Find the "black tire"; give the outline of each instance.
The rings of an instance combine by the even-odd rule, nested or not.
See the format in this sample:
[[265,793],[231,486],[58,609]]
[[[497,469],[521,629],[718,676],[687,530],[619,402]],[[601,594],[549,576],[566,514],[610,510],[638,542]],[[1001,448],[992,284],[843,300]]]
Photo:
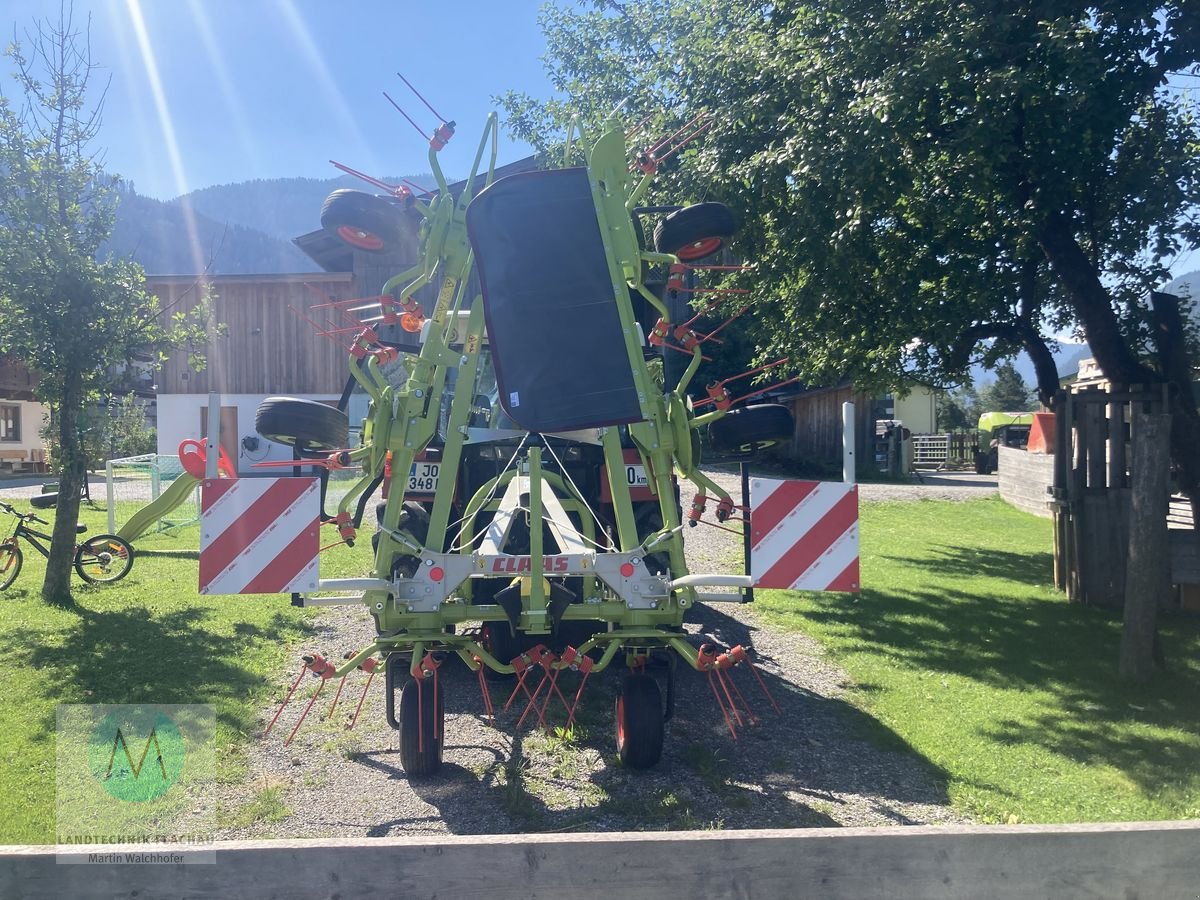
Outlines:
[[367,252],[384,253],[393,251],[401,238],[403,226],[402,214],[399,208],[387,199],[357,190],[339,189],[328,195],[322,207],[320,218],[322,226],[353,248]]
[[[501,663],[509,663],[527,649],[528,642],[522,634],[514,635],[507,620],[483,623],[481,643],[486,650]],[[491,681],[506,681],[512,679],[512,674],[499,672],[485,666],[485,678]]]
[[654,231],[654,242],[656,250],[661,253],[674,253],[682,262],[693,262],[706,258],[719,252],[736,231],[737,226],[731,211],[723,203],[707,202],[686,207],[671,214],[658,223]]
[[294,398],[270,397],[260,403],[256,416],[256,431],[265,438],[277,443],[294,446],[303,451],[331,451],[345,448],[348,444],[349,425],[346,413],[335,408],[319,402]]
[[44,509],[56,507],[58,496],[58,492],[50,492],[37,495],[30,498],[30,506],[37,509]]
[[986,452],[976,452],[974,458],[974,468],[975,474],[983,475],[988,474],[988,458]]
[[434,679],[411,679],[405,684],[401,692],[399,741],[401,764],[406,774],[411,778],[420,778],[434,775],[441,768],[444,739],[444,706],[442,690],[437,690],[436,705],[434,699]]
[[631,674],[625,677],[621,692],[616,701],[615,725],[618,755],[623,765],[636,769],[646,769],[655,765],[662,756],[664,737],[664,721],[660,690],[654,678],[645,674]]
[[21,570],[23,563],[23,556],[19,547],[14,542],[0,546],[0,590],[6,589],[15,581]]
[[789,408],[778,404],[760,404],[732,410],[709,425],[709,440],[711,448],[716,452],[741,456],[749,456],[760,450],[777,443],[791,439],[794,431],[794,420]]
[[81,578],[90,583],[111,583],[119,580],[127,575],[133,565],[134,555],[133,550],[128,542],[116,535],[108,534],[98,534],[79,544],[74,559],[74,568]]

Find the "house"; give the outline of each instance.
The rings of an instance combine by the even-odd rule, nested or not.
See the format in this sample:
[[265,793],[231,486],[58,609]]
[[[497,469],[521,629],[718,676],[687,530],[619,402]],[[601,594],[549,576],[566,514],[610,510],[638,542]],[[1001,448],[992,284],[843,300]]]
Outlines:
[[[248,472],[256,461],[292,458],[292,448],[266,441],[254,430],[257,405],[268,396],[286,395],[336,404],[347,381],[349,336],[323,337],[307,319],[322,322],[333,317],[327,311],[312,309],[330,299],[341,300],[359,296],[353,272],[211,276],[207,280],[213,291],[213,319],[224,326],[224,333],[211,336],[205,349],[206,367],[198,372],[189,365],[187,352],[178,351],[169,356],[158,375],[157,414],[158,453],[175,456],[181,440],[202,438],[208,434],[209,391],[220,393],[220,443],[239,472]],[[196,306],[200,293],[195,276],[146,276],[147,289],[159,296],[162,307],[186,312]]]
[[41,432],[48,416],[48,409],[33,398],[37,378],[21,363],[10,360],[0,360],[0,472],[45,471],[47,456]]
[[827,467],[841,467],[843,455],[843,402],[855,403],[856,454],[859,466],[868,466],[876,456],[878,439],[883,423],[901,422],[912,434],[928,434],[935,430],[936,416],[935,393],[917,384],[904,397],[890,396],[883,397],[857,389],[848,378],[834,386],[802,388],[782,396],[777,401],[791,409],[795,422],[794,436],[785,455],[799,462]]

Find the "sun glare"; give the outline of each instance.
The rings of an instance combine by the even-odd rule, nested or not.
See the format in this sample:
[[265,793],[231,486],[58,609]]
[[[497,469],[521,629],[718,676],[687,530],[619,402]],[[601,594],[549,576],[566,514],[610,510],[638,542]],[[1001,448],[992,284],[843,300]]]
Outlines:
[[[183,196],[190,190],[166,96],[163,87],[156,59],[139,0],[126,0],[126,5],[135,34],[144,69],[152,94],[163,140],[169,160],[177,194]],[[203,272],[205,267],[205,255],[200,243],[193,210],[189,201],[185,197],[179,202],[183,213],[191,257],[197,273]]]
[[209,64],[209,69],[215,78],[223,101],[228,111],[236,140],[251,172],[256,176],[261,175],[262,156],[254,139],[248,116],[229,72],[229,67],[213,32],[209,17],[201,0],[188,0],[188,7],[200,38]]
[[357,155],[356,165],[369,171],[379,171],[379,162],[370,151],[370,146],[354,117],[348,111],[352,108],[333,77],[323,55],[307,25],[298,12],[292,0],[277,0],[286,23],[305,61],[316,78],[327,108],[335,120],[335,132],[341,135],[338,142],[345,141],[346,148],[354,148]]

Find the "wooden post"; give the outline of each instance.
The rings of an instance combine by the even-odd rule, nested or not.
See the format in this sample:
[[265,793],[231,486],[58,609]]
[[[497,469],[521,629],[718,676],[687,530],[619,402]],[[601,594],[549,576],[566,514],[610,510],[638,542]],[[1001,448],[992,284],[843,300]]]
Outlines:
[[1149,677],[1162,662],[1157,633],[1158,604],[1171,593],[1167,526],[1169,441],[1171,417],[1166,413],[1150,411],[1147,403],[1136,399],[1131,405],[1130,420],[1132,432],[1132,493],[1125,588],[1124,621],[1120,655],[1120,673],[1124,678],[1141,679]]

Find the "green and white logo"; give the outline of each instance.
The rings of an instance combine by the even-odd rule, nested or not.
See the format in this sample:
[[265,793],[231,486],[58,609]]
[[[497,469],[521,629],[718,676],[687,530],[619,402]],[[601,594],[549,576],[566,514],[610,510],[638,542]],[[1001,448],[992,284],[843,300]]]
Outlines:
[[183,734],[172,719],[157,707],[127,706],[118,709],[105,716],[93,730],[88,743],[88,763],[90,772],[112,796],[123,801],[142,802],[162,796],[180,777],[184,769],[186,746]]

